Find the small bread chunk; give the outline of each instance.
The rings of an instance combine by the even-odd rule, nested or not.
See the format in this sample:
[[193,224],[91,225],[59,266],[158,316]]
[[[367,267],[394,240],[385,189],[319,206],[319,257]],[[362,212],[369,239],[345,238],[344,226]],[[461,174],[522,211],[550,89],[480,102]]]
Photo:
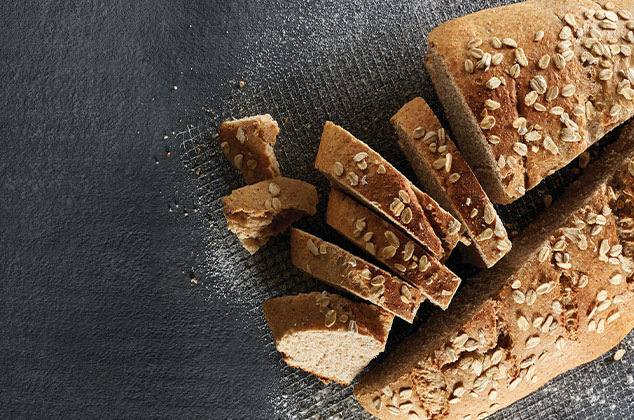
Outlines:
[[417,287],[421,293],[433,303],[443,309],[447,308],[460,283],[461,279],[443,265],[420,245],[360,203],[336,189],[331,189],[329,199],[327,213],[327,223],[353,243],[377,259],[411,284]]
[[279,132],[278,123],[268,114],[222,122],[220,129],[219,141],[223,152],[232,165],[242,171],[246,184],[252,184],[279,176],[280,172],[278,163],[273,150],[276,140],[276,136]]
[[271,299],[263,303],[263,311],[273,335],[276,347],[287,364],[315,375],[326,382],[330,380],[348,386],[353,380],[368,363],[384,350],[387,338],[395,316],[373,305],[353,302],[341,296],[324,292],[313,292],[308,294],[302,294]]
[[[601,156],[567,190],[551,207],[518,236],[510,253],[491,269],[484,270],[459,290],[448,310],[435,312],[416,332],[398,344],[388,356],[359,378],[354,394],[359,403],[374,416],[382,420],[404,419],[393,407],[406,405],[413,414],[409,418],[455,420],[484,418],[533,392],[557,375],[597,358],[617,345],[634,328],[634,259],[634,124],[624,128],[620,139],[605,148]],[[406,397],[393,402],[392,395],[403,395],[403,389],[409,390]]]
[[481,267],[491,267],[511,249],[511,244],[504,226],[488,197],[483,190],[471,169],[430,108],[423,98],[417,97],[404,106],[390,119],[398,134],[400,146],[415,171],[420,182],[431,195],[461,221],[472,240],[472,246],[475,252],[465,254],[469,256],[476,256],[470,262]]
[[306,214],[315,215],[318,201],[317,191],[314,186],[303,181],[284,177],[277,177],[270,180],[263,181],[233,191],[231,195],[222,198],[223,210],[229,230],[236,234],[244,247],[253,254],[273,236],[283,231]]
[[292,263],[306,273],[332,286],[355,295],[379,306],[410,323],[413,321],[420,305],[424,300],[418,289],[370,263],[330,243],[296,228],[291,228],[291,249]]
[[[436,258],[443,258],[446,253],[442,246],[441,240],[434,230],[414,191],[413,184],[395,168],[367,145],[342,128],[330,122],[325,122],[315,166],[330,179],[332,183],[372,208],[397,225],[429,250]],[[456,234],[460,228],[460,223],[455,221],[449,234]]]

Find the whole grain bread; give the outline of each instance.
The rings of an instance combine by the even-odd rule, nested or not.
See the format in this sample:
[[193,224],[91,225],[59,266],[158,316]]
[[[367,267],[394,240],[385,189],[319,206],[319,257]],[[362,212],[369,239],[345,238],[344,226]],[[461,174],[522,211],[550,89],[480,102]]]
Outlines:
[[279,130],[277,122],[268,114],[233,120],[223,122],[220,127],[220,134],[218,138],[223,152],[232,165],[242,171],[246,184],[253,184],[268,179],[276,177],[280,175],[279,165],[273,150]]
[[276,298],[268,300],[263,304],[263,311],[273,336],[276,347],[287,364],[315,375],[325,381],[331,380],[348,386],[364,367],[384,349],[394,316],[374,305],[353,302],[341,296],[323,291]]
[[623,137],[615,144],[548,210],[518,237],[511,252],[494,267],[464,285],[447,311],[433,314],[421,330],[402,342],[386,359],[360,378],[354,394],[364,408],[380,419],[401,419],[413,412],[411,418],[450,419],[483,418],[527,395],[560,373],[592,360],[614,347],[634,326],[633,294],[634,218],[634,127],[629,126]]
[[464,225],[470,237],[474,252],[467,254],[477,256],[471,262],[482,267],[491,267],[511,249],[511,244],[504,226],[495,209],[478,182],[473,172],[443,128],[435,115],[423,98],[417,97],[405,105],[390,119],[399,136],[399,145],[414,169],[420,183],[442,206],[450,210],[455,217]]
[[332,183],[375,210],[394,223],[411,236],[438,258],[443,258],[451,250],[444,249],[441,238],[454,236],[456,240],[450,239],[446,243],[457,242],[461,226],[455,218],[447,227],[449,231],[436,233],[430,223],[430,218],[420,203],[412,183],[395,168],[367,145],[342,128],[330,122],[325,122],[315,166],[330,179]]
[[342,192],[333,188],[330,192],[326,218],[328,224],[356,245],[388,267],[402,278],[418,288],[421,293],[433,303],[443,309],[447,308],[461,281],[459,277],[442,264],[421,246],[375,213]]
[[334,287],[352,294],[364,299],[411,323],[424,299],[419,290],[384,270],[350,253],[331,243],[324,241],[317,237],[301,230],[292,227],[291,232],[291,255],[293,264],[306,273]]
[[616,0],[606,3],[587,0],[534,0],[481,11],[446,22],[429,34],[426,66],[443,106],[460,149],[491,199],[498,203],[510,203],[538,184],[544,178],[570,162],[589,146],[633,114],[634,76],[630,57],[634,40],[632,13],[634,6],[633,0]]
[[318,201],[317,191],[314,186],[303,181],[284,177],[277,177],[270,180],[263,181],[234,190],[230,195],[222,198],[223,206],[223,212],[227,221],[228,229],[235,233],[244,247],[252,254],[256,252],[273,236],[285,230],[292,224],[307,214],[314,215]]

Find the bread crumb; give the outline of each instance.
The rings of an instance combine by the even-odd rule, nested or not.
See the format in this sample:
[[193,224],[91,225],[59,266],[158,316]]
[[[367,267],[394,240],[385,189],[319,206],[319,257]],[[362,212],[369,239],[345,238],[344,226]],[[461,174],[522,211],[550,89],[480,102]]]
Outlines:
[[625,355],[626,351],[626,350],[621,348],[621,349],[616,350],[616,351],[614,354],[613,359],[616,361],[621,360],[624,355]]
[[242,88],[245,86],[245,82],[244,81],[240,81],[239,83],[239,87]]

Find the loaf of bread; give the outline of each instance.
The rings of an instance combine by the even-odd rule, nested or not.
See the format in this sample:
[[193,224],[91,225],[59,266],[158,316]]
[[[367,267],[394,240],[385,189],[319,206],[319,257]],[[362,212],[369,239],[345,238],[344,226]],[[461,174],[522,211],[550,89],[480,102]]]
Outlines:
[[261,115],[223,122],[220,127],[219,141],[223,152],[232,165],[242,171],[246,184],[252,184],[275,177],[280,175],[279,165],[273,150],[279,130],[277,122],[269,114]]
[[411,323],[424,299],[417,288],[408,284],[397,277],[331,243],[324,241],[317,237],[301,230],[292,227],[291,232],[291,249],[292,263],[306,273],[334,287],[352,294],[364,299]]
[[237,235],[244,248],[253,254],[273,236],[283,231],[306,214],[315,215],[318,201],[317,191],[314,186],[303,181],[284,177],[277,177],[270,180],[263,181],[234,190],[230,195],[222,198],[223,210],[229,230]]
[[442,239],[448,244],[456,244],[460,237],[461,225],[454,217],[446,232],[435,232],[430,222],[431,211],[428,215],[421,205],[411,182],[377,153],[344,129],[330,122],[325,122],[315,166],[330,179],[332,183],[392,221],[430,251],[436,258],[442,258],[450,252],[443,244]]
[[287,364],[315,375],[325,381],[331,380],[347,386],[371,360],[384,350],[394,316],[374,305],[354,302],[336,294],[313,292],[308,294],[302,294],[271,299],[263,303],[263,311],[273,336],[276,347]]
[[618,344],[634,326],[632,278],[634,266],[634,126],[629,126],[625,135],[615,144],[548,210],[515,240],[512,251],[496,265],[463,286],[447,311],[434,313],[418,332],[402,342],[386,359],[360,378],[354,392],[363,407],[380,419],[481,419],[527,395],[558,374],[596,358]]
[[466,254],[473,257],[470,262],[482,267],[491,267],[511,249],[511,244],[504,226],[495,209],[478,182],[474,174],[423,98],[418,97],[403,106],[391,119],[399,138],[398,143],[412,166],[421,184],[442,206],[450,211],[466,227],[466,231],[471,238],[473,252]]
[[589,0],[534,0],[486,10],[443,23],[429,34],[426,66],[450,122],[454,138],[490,198],[496,203],[510,203],[538,184],[543,179],[571,161],[606,133],[632,116],[634,110],[633,97],[634,70],[631,66],[631,56],[634,39],[633,0],[617,0],[597,3]]
[[433,303],[443,309],[447,308],[461,281],[462,280],[414,241],[373,212],[339,190],[331,189],[329,199],[326,218],[328,224],[364,251],[373,256],[411,284],[417,287],[421,293]]

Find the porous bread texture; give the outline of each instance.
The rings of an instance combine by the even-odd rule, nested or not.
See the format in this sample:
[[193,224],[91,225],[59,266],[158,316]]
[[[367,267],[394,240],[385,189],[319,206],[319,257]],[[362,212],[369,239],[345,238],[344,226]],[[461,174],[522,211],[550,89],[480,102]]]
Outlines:
[[226,121],[221,124],[218,140],[225,155],[234,167],[242,171],[246,184],[253,184],[268,179],[280,176],[279,165],[273,150],[279,130],[277,122],[268,114],[264,114],[235,120]]
[[[367,145],[342,128],[329,121],[325,123],[316,160],[315,167],[328,177],[331,182],[389,220],[425,247],[439,259],[446,258],[458,241],[461,227],[460,223],[442,209],[430,197],[424,196],[430,202],[423,208],[412,183],[389,163]],[[436,232],[430,222],[431,217],[449,218],[449,223],[439,221],[435,226],[446,228],[441,232]]]
[[263,310],[275,341],[276,347],[287,364],[315,375],[325,381],[331,380],[348,386],[364,367],[373,359],[384,350],[394,316],[373,305],[353,302],[341,296],[324,292],[313,292],[308,294],[270,299],[263,304]]
[[[560,199],[514,241],[513,250],[493,268],[484,272],[460,289],[448,311],[433,314],[420,330],[400,344],[386,359],[360,378],[354,394],[365,409],[380,419],[401,419],[406,415],[399,408],[406,404],[407,410],[422,418],[461,420],[467,415],[483,418],[529,394],[559,374],[595,359],[619,343],[634,328],[634,312],[631,308],[634,295],[634,241],[634,127],[629,125],[620,139],[608,149]],[[409,389],[408,397],[390,398],[404,389]]]
[[416,287],[408,284],[399,278],[331,243],[296,228],[291,228],[291,256],[293,264],[306,273],[334,287],[357,296],[377,305],[410,323],[412,323],[424,298]]
[[607,9],[595,2],[587,0],[533,0],[478,12],[446,22],[431,31],[428,40],[428,54],[425,63],[461,151],[487,193],[494,202],[505,204],[512,202],[539,184],[541,180],[570,162],[595,142],[634,113],[633,91],[634,73],[631,62],[634,22],[631,17],[634,6],[633,0],[612,1]]
[[332,188],[329,197],[326,219],[328,224],[356,245],[369,254],[375,257],[402,278],[418,288],[421,293],[433,303],[443,309],[447,308],[461,281],[459,277],[452,272],[418,244],[372,211],[342,192]]
[[403,106],[390,120],[398,134],[398,143],[413,168],[420,182],[433,198],[446,208],[462,223],[471,239],[471,251],[462,255],[472,256],[470,262],[481,267],[490,267],[510,251],[511,243],[505,228],[495,209],[462,155],[423,98],[417,97]]
[[222,198],[223,206],[223,212],[227,221],[228,229],[237,235],[243,247],[253,254],[257,252],[270,238],[285,230],[292,224],[307,214],[314,215],[318,201],[317,191],[314,186],[303,181],[284,177],[277,177],[270,180],[263,181],[234,190],[230,195]]

